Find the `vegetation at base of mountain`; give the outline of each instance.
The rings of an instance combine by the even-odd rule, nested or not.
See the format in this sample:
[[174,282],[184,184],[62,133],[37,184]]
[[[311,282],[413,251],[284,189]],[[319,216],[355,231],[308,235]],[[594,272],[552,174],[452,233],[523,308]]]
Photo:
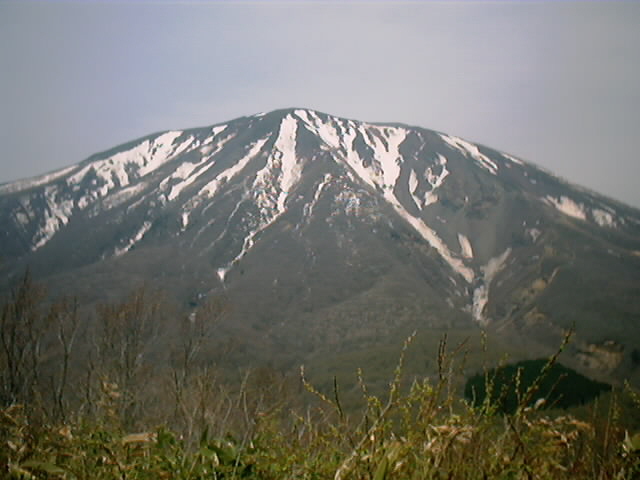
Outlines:
[[[104,387],[99,402],[104,408],[102,416],[78,413],[65,422],[34,421],[33,408],[14,404],[0,409],[0,464],[7,479],[163,479],[343,479],[352,478],[378,480],[416,478],[479,479],[631,479],[640,474],[640,434],[625,430],[622,407],[628,401],[636,411],[640,406],[640,395],[630,389],[616,393],[592,409],[587,420],[567,414],[551,415],[521,403],[513,414],[501,414],[488,397],[481,405],[473,405],[454,394],[452,378],[458,373],[451,362],[460,349],[449,349],[443,340],[438,360],[442,375],[436,382],[415,380],[407,390],[402,388],[403,360],[410,338],[406,343],[385,397],[371,394],[361,376],[360,383],[366,406],[361,412],[349,414],[342,409],[338,384],[330,396],[318,391],[302,376],[307,408],[287,407],[278,395],[265,402],[264,389],[251,390],[248,380],[233,396],[213,395],[206,412],[218,411],[217,416],[204,416],[197,435],[173,428],[161,422],[150,428],[133,432],[125,427],[126,413],[116,408],[122,393],[115,383]],[[234,434],[220,430],[222,418],[240,420]]]
[[[483,374],[477,374],[468,379],[464,392],[465,397],[477,405],[481,405],[488,395],[493,404],[497,405],[502,413],[514,413],[518,406],[523,395],[540,377],[547,363],[546,359],[519,361],[514,364],[507,364],[489,370]],[[537,387],[536,395],[531,398],[529,406],[536,404],[541,408],[549,408],[556,407],[564,409],[589,402],[602,393],[610,390],[611,386],[605,383],[592,380],[565,366],[557,363],[549,368]]]
[[[19,479],[162,479],[244,478],[249,479],[403,479],[407,478],[626,479],[640,475],[640,395],[628,386],[622,391],[611,391],[593,403],[570,410],[545,410],[530,405],[557,360],[557,354],[547,360],[538,377],[523,392],[513,413],[502,413],[501,406],[488,395],[480,404],[465,400],[459,392],[465,373],[466,343],[449,342],[443,335],[432,363],[437,374],[430,377],[406,374],[414,334],[404,343],[398,363],[383,394],[373,389],[361,369],[356,374],[361,402],[346,409],[339,381],[321,389],[308,380],[303,369],[295,381],[267,367],[241,370],[240,381],[232,382],[214,363],[201,357],[225,305],[214,301],[180,321],[166,368],[156,367],[144,342],[161,337],[162,300],[141,289],[126,299],[97,308],[90,334],[79,327],[77,303],[67,299],[45,306],[43,293],[27,274],[1,309],[2,323],[0,434],[0,476]],[[78,337],[89,335],[92,351],[79,351]],[[82,376],[69,366],[86,358]]]

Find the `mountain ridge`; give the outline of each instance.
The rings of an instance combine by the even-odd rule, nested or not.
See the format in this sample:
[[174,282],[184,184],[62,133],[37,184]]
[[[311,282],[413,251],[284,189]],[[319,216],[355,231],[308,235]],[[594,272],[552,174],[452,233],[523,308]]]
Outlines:
[[[423,295],[425,302],[416,311],[401,314],[402,322],[414,324],[423,312],[434,312],[434,324],[451,322],[512,331],[514,335],[557,338],[574,322],[582,323],[585,361],[594,364],[592,346],[611,340],[626,352],[613,368],[630,372],[629,353],[637,339],[638,302],[634,299],[640,266],[640,210],[577,186],[517,157],[440,132],[401,124],[370,123],[336,117],[309,109],[289,108],[243,117],[211,126],[158,132],[98,153],[79,163],[35,178],[0,185],[0,248],[6,258],[0,268],[6,279],[14,278],[28,265],[52,283],[72,287],[80,281],[100,287],[103,276],[119,276],[115,269],[131,267],[132,278],[172,278],[183,303],[224,292],[237,304],[237,320],[243,331],[267,328],[272,338],[290,344],[292,336],[272,323],[281,310],[286,324],[308,318],[307,325],[322,324],[319,307],[338,331],[345,313],[375,317],[373,330],[384,331],[384,320],[370,310],[379,300],[378,311],[401,311]],[[619,310],[614,322],[596,320],[606,309]],[[574,292],[577,281],[584,283],[584,293]],[[575,301],[575,313],[561,305]],[[394,298],[384,290],[401,292]]]

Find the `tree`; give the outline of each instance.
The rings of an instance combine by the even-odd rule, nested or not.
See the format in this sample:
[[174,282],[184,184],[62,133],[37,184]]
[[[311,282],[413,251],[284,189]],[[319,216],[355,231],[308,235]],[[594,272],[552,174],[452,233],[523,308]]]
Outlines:
[[92,374],[97,373],[101,388],[111,398],[116,414],[126,427],[133,425],[141,405],[141,392],[144,388],[143,371],[150,367],[146,359],[146,347],[152,337],[159,314],[161,302],[142,287],[133,292],[124,302],[115,304],[104,304],[97,307],[96,341],[94,346],[97,356],[97,362],[89,367]]
[[49,312],[49,323],[55,331],[59,350],[58,354],[59,358],[59,368],[51,373],[51,393],[53,396],[51,415],[56,419],[64,422],[67,418],[67,407],[68,401],[66,393],[70,374],[71,360],[72,351],[74,347],[79,325],[79,315],[78,311],[79,307],[77,300],[64,299],[53,304]]
[[171,375],[171,388],[175,403],[173,415],[174,421],[183,428],[186,433],[187,438],[194,438],[194,432],[204,429],[208,418],[222,406],[220,399],[214,399],[217,393],[214,389],[217,380],[215,370],[199,357],[215,326],[226,313],[226,303],[221,299],[214,299],[207,302],[188,315],[181,317],[179,341],[175,343],[170,357]]
[[5,406],[17,403],[28,403],[33,399],[40,374],[41,360],[41,344],[48,326],[42,305],[45,295],[44,289],[33,282],[28,269],[19,282],[17,287],[12,291],[9,298],[2,306],[0,318],[0,341],[1,345],[0,362],[0,403]]

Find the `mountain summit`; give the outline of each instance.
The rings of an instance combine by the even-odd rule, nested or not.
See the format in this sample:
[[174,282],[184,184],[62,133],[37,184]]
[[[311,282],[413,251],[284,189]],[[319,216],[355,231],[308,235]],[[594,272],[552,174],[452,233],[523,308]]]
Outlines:
[[409,327],[487,328],[548,345],[575,323],[578,339],[573,357],[585,368],[597,372],[635,371],[630,355],[640,341],[640,211],[576,186],[514,156],[435,131],[398,124],[374,124],[340,118],[307,109],[287,109],[241,118],[211,127],[157,133],[97,154],[78,164],[42,176],[0,185],[0,270],[7,286],[26,266],[58,291],[79,291],[97,301],[142,281],[163,287],[188,307],[211,295],[225,294],[231,303],[234,319],[227,328],[271,344],[274,349],[310,351],[331,345],[342,349],[346,338],[363,345]]

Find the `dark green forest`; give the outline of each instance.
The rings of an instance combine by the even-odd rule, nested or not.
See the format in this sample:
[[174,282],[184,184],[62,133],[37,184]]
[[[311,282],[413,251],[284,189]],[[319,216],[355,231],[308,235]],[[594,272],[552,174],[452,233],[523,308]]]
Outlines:
[[484,374],[477,374],[468,379],[464,391],[465,397],[476,405],[481,405],[489,398],[491,403],[496,405],[502,413],[513,414],[521,403],[522,395],[540,380],[536,387],[535,395],[526,406],[532,406],[537,403],[540,408],[560,408],[564,409],[585,404],[592,401],[602,393],[611,390],[611,385],[592,380],[567,367],[557,363],[552,364],[543,375],[543,370],[548,363],[547,359],[539,359],[518,362],[491,369]]

